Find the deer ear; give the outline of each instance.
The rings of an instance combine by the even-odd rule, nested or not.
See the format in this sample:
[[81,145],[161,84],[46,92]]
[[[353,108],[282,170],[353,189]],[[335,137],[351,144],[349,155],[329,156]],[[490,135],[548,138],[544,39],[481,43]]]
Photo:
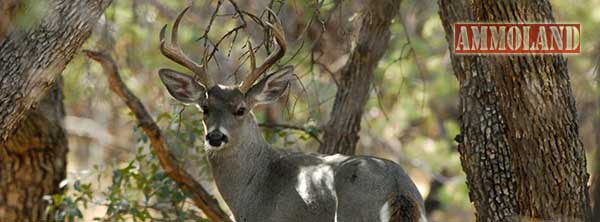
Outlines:
[[275,102],[285,91],[288,87],[291,79],[293,75],[293,68],[289,68],[280,72],[272,73],[265,77],[259,82],[251,87],[245,95],[247,103],[250,104],[250,107],[260,104],[267,104]]
[[188,104],[197,103],[202,99],[206,98],[206,91],[205,87],[200,84],[196,81],[190,76],[170,69],[160,69],[158,72],[161,80],[166,87],[171,96],[172,96],[179,101]]

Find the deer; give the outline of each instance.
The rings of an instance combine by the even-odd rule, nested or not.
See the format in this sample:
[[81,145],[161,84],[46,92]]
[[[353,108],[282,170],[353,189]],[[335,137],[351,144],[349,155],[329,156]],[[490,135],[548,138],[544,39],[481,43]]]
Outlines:
[[285,55],[287,45],[281,23],[275,14],[268,10],[274,22],[265,22],[267,28],[271,30],[269,41],[274,41],[278,47],[257,68],[253,50],[250,45],[251,69],[240,85],[222,85],[215,82],[208,74],[206,58],[203,64],[199,64],[186,55],[179,45],[177,38],[179,23],[189,7],[178,13],[171,30],[170,44],[165,41],[166,24],[160,32],[160,51],[166,57],[191,71],[194,76],[166,68],[161,68],[158,72],[160,79],[172,97],[183,104],[196,106],[203,115],[204,138],[208,161],[218,190],[237,222],[368,222],[383,221],[426,222],[423,200],[415,184],[399,165],[392,161],[370,156],[327,155],[310,153],[293,152],[275,148],[265,140],[252,110],[256,106],[275,102],[289,86],[293,69],[265,75],[266,71]]

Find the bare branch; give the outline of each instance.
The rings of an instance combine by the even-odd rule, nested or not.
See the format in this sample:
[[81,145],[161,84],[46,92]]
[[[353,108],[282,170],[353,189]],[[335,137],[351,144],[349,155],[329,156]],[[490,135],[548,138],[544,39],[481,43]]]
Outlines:
[[[246,27],[245,24],[244,24],[237,26],[226,33],[217,41],[214,47],[207,60],[208,61],[213,58],[215,53],[218,49],[219,46],[223,40],[224,40],[229,36],[233,34],[234,34],[234,38],[232,40],[232,44],[234,41],[238,34],[238,31]],[[207,36],[206,38],[208,38]],[[231,49],[230,50],[231,52]]]
[[[238,36],[238,32],[242,29],[246,28],[247,24],[244,18],[244,14],[233,0],[227,0],[231,4],[235,11],[235,13],[229,14],[225,14],[234,17],[239,17],[241,24],[232,29],[223,35],[214,45],[213,49],[206,60],[206,61],[210,61],[214,56],[214,55],[218,49],[221,42],[231,35],[233,35],[233,39],[232,39],[228,55],[232,50],[233,44]],[[215,9],[212,14],[210,18],[209,23],[203,34],[198,40],[204,39],[204,46],[206,49],[207,44],[210,40],[208,35],[210,31],[217,16],[225,16],[223,15],[219,15],[218,12],[223,2],[222,0],[219,0]]]
[[318,132],[320,130],[311,130],[305,127],[294,125],[289,124],[273,123],[260,123],[259,125],[260,127],[271,128],[290,129],[292,130],[301,131],[307,134],[320,144],[323,142],[319,139]]
[[220,207],[217,201],[205,188],[183,169],[179,166],[159,128],[139,99],[131,92],[123,82],[120,76],[116,62],[110,57],[104,53],[87,50],[84,50],[87,56],[101,64],[108,79],[111,90],[120,97],[134,114],[140,126],[151,142],[151,146],[159,160],[161,166],[167,175],[172,179],[177,182],[184,191],[189,192],[195,205],[203,211],[210,220],[221,222],[230,222],[229,216]]
[[[175,10],[172,10],[168,7],[157,0],[134,0],[139,3],[144,3],[148,4],[152,6],[157,10],[160,15],[169,19],[175,19],[178,14]],[[197,12],[196,13],[194,10],[190,11],[188,16],[188,21],[202,21],[204,17]]]
[[265,22],[272,34],[275,40],[279,47],[276,51],[270,54],[263,63],[258,68],[251,70],[244,81],[240,86],[240,91],[246,93],[257,79],[279,60],[283,57],[287,49],[287,45],[283,31],[283,28],[276,14],[272,10],[268,9],[267,10],[274,19],[274,24],[268,23],[270,22]]
[[210,31],[215,19],[222,4],[222,0],[218,0],[217,5],[210,18],[209,23],[206,28],[204,34],[197,40],[204,38],[204,45],[205,49],[207,47],[208,35],[208,34]]
[[240,20],[245,27],[246,23],[246,22],[243,16],[243,14],[241,10],[239,8],[236,2],[232,0],[228,0],[230,3],[234,8],[234,11],[235,9],[237,15],[239,16]]

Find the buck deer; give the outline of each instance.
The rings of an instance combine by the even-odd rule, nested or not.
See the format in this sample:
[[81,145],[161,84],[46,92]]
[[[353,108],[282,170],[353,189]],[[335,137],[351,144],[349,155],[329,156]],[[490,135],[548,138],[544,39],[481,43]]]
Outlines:
[[203,112],[203,123],[205,131],[205,142],[210,166],[219,191],[238,222],[301,222],[363,221],[367,222],[382,221],[425,221],[423,200],[414,183],[398,165],[391,161],[368,156],[352,156],[294,153],[276,149],[266,142],[251,110],[255,105],[273,103],[282,95],[288,86],[291,72],[267,75],[256,83],[254,82],[283,56],[286,50],[286,43],[281,25],[274,13],[269,12],[276,19],[273,24],[266,22],[279,48],[271,54],[262,65],[256,67],[253,50],[250,46],[251,71],[240,85],[220,85],[210,78],[205,67],[193,61],[183,53],[178,43],[177,32],[180,20],[188,9],[184,9],[177,17],[171,31],[171,41],[168,45],[165,40],[166,24],[160,32],[160,50],[166,57],[191,70],[199,81],[188,75],[169,69],[159,69],[159,75],[171,96],[184,104],[195,105]]

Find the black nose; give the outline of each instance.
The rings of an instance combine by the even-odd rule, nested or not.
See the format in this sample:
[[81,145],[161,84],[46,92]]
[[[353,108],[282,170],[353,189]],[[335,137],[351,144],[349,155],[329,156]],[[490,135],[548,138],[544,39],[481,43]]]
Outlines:
[[226,135],[219,131],[215,130],[215,131],[210,132],[207,134],[205,139],[206,139],[211,146],[215,146],[216,147],[221,146],[222,143],[227,143],[228,141],[228,139]]

